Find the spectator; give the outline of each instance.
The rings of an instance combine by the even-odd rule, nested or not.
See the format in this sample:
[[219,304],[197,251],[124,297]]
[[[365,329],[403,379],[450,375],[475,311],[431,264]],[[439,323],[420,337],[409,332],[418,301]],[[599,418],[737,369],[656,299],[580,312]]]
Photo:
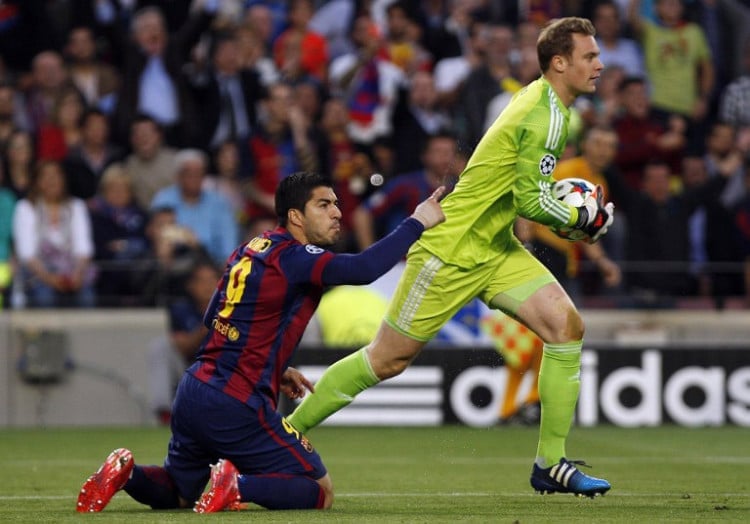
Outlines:
[[673,307],[676,303],[676,298],[695,295],[697,290],[695,280],[688,265],[690,245],[688,225],[689,218],[698,207],[717,199],[726,181],[725,176],[713,177],[704,184],[676,194],[671,193],[672,173],[668,163],[661,161],[652,161],[645,166],[643,178],[642,191],[634,191],[624,186],[616,176],[609,180],[613,194],[619,194],[619,207],[627,215],[628,233],[625,251],[629,266],[626,272],[626,286],[635,306],[646,307]]
[[52,111],[50,121],[42,125],[37,134],[36,159],[62,161],[70,151],[80,144],[82,137],[81,122],[85,109],[85,102],[81,94],[76,88],[71,86],[57,93]]
[[[747,191],[746,186],[747,173],[744,164],[744,153],[733,126],[721,123],[714,123],[706,140],[706,152],[700,163],[695,160],[687,165],[688,158],[684,159],[683,180],[686,187],[695,186],[706,179],[724,177],[728,181],[717,199],[707,202],[693,214],[700,220],[703,216],[703,235],[706,259],[712,265],[709,273],[711,293],[717,302],[717,306],[722,307],[726,297],[735,294],[742,284],[738,274],[731,271],[723,271],[721,266],[741,261],[741,251],[736,240],[736,235],[733,217],[734,211],[744,198]],[[698,175],[690,178],[688,169],[689,165],[697,165],[699,169],[692,169]]]
[[708,115],[710,99],[715,85],[715,72],[705,34],[700,25],[684,20],[684,7],[681,0],[656,0],[655,7],[658,22],[653,22],[639,15],[640,0],[633,0],[629,6],[629,21],[641,40],[645,56],[645,64],[652,92],[652,102],[655,109],[663,113],[676,113],[688,119],[688,142],[690,146],[701,147],[704,134],[703,126]]
[[269,49],[278,36],[282,33],[286,26],[288,14],[288,2],[285,0],[247,0],[246,4],[247,8],[245,20],[263,40]]
[[138,115],[133,120],[130,133],[130,145],[133,152],[125,158],[125,167],[132,178],[135,198],[137,204],[144,209],[149,209],[154,196],[158,191],[174,183],[174,165],[176,150],[164,144],[162,129],[152,117],[145,115]]
[[89,216],[83,201],[68,195],[65,182],[65,175],[59,163],[44,160],[35,169],[33,182],[28,196],[18,201],[13,218],[14,248],[20,264],[24,290],[30,307],[72,306],[93,307],[95,303],[94,279],[95,275],[91,260],[94,253],[93,238]]
[[408,76],[419,70],[425,71],[433,69],[433,58],[421,44],[423,30],[419,23],[416,12],[412,10],[407,0],[395,0],[386,6],[386,15],[385,44],[381,51],[385,53],[388,60],[394,64]]
[[18,198],[25,197],[31,186],[33,176],[34,152],[31,135],[27,132],[20,130],[16,130],[10,136],[6,145],[3,156],[5,161],[6,184],[14,193]]
[[248,212],[251,221],[256,223],[252,229],[272,227],[275,222],[274,193],[280,181],[296,171],[316,171],[318,166],[317,151],[313,138],[314,128],[294,99],[292,89],[288,84],[280,83],[269,87],[267,98],[262,102],[263,119],[250,140],[250,152],[254,161],[253,171],[250,181],[250,190],[248,194],[251,201]]
[[[445,57],[437,61],[434,68],[435,87],[437,91],[440,104],[447,109],[453,109],[459,97],[463,83],[474,68],[479,67],[483,59],[485,38],[484,33],[485,23],[474,19],[469,25],[463,47],[463,53],[458,56]],[[533,47],[534,54],[536,54],[535,47]]]
[[7,143],[14,131],[28,129],[28,125],[23,107],[23,102],[22,97],[13,84],[6,82],[0,82],[0,151],[5,151]]
[[203,182],[207,173],[207,159],[205,154],[199,150],[187,149],[178,152],[175,159],[176,183],[161,190],[156,194],[151,204],[151,209],[167,207],[175,210],[177,223],[191,230],[216,264],[223,264],[239,241],[237,225],[231,211],[231,206],[222,195],[215,191],[203,189]]
[[596,39],[600,49],[600,58],[607,69],[614,66],[622,67],[625,76],[645,77],[645,70],[643,62],[643,53],[638,43],[630,38],[623,37],[623,27],[619,8],[614,0],[604,0],[597,3],[594,8],[592,19],[597,32]]
[[310,30],[324,37],[326,41],[329,56],[331,60],[353,51],[353,46],[348,36],[351,24],[355,16],[358,2],[351,0],[330,0],[320,5],[313,14],[308,26]]
[[[207,71],[196,74],[192,79],[192,84],[195,101],[200,108],[201,132],[200,143],[209,145],[212,151],[225,141],[233,141],[238,144],[247,142],[256,123],[256,105],[263,96],[263,92],[258,73],[249,69],[241,69],[239,48],[236,36],[229,34],[216,35],[211,45],[210,65]],[[244,163],[249,164],[249,160]]]
[[368,14],[357,16],[352,25],[351,39],[357,51],[341,56],[331,63],[329,79],[332,93],[343,97],[347,100],[351,122],[349,134],[356,143],[371,147],[377,140],[390,134],[391,113],[398,87],[403,82],[403,72],[380,53],[383,42],[375,24]]
[[[535,47],[520,47],[517,52],[517,61],[514,65],[513,70],[513,76],[523,87],[539,77],[541,73],[538,57]],[[600,86],[597,86],[597,93],[600,89]]]
[[247,227],[247,202],[245,194],[247,193],[247,178],[241,170],[239,149],[236,143],[230,140],[219,145],[213,156],[213,173],[204,179],[203,188],[207,190],[219,192],[230,204],[232,215],[240,226]]
[[104,2],[98,12],[98,20],[104,27],[116,52],[125,58],[122,73],[123,84],[118,93],[118,101],[114,115],[114,135],[123,143],[128,135],[133,118],[141,112],[153,117],[164,129],[166,143],[175,146],[181,146],[193,143],[199,134],[198,123],[187,80],[183,72],[183,67],[190,57],[191,50],[211,22],[217,4],[216,0],[206,0],[203,9],[198,11],[173,35],[168,34],[165,20],[161,10],[154,6],[142,8],[132,16],[132,42],[128,40],[116,23],[114,10],[109,2]]
[[320,120],[323,101],[329,97],[325,86],[314,79],[309,77],[306,79],[293,84],[293,92],[296,103],[307,120],[315,125]]
[[458,117],[462,122],[461,139],[462,147],[472,151],[485,131],[485,123],[488,119],[487,112],[488,104],[497,96],[504,93],[508,98],[522,86],[512,76],[513,72],[510,57],[513,41],[513,30],[507,26],[493,25],[485,28],[483,34],[486,39],[484,46],[484,60],[470,72],[463,85],[458,108]]
[[745,169],[743,163],[743,151],[738,147],[736,130],[730,125],[719,122],[712,125],[706,140],[704,160],[708,177],[719,176],[725,176],[728,180],[720,198],[721,204],[728,209],[733,207],[743,198],[745,191]]
[[363,250],[371,245],[379,238],[391,232],[403,219],[411,214],[415,207],[438,187],[443,185],[450,189],[455,181],[457,162],[457,148],[456,139],[451,135],[442,133],[431,136],[424,147],[422,158],[424,168],[418,171],[397,176],[390,181],[380,190],[372,194],[355,212],[353,223],[359,248]]
[[[686,142],[684,118],[674,115],[666,123],[653,113],[645,79],[634,77],[628,77],[619,86],[619,96],[623,112],[615,121],[613,125],[618,135],[619,147],[615,162],[628,186],[639,191],[644,167],[650,160],[659,159],[666,161],[675,172],[679,171],[680,157],[685,147]],[[613,202],[618,202],[619,196],[615,190],[612,195]]]
[[0,166],[0,309],[3,309],[13,277],[12,262],[12,229],[14,209],[16,204],[16,198],[13,192],[7,188],[3,186],[4,176],[1,164]]
[[268,54],[264,41],[255,31],[248,22],[236,29],[236,34],[239,48],[241,68],[255,71],[258,75],[261,83],[265,88],[280,81],[280,75],[273,60]]
[[168,426],[171,418],[171,406],[177,384],[185,370],[193,361],[208,330],[201,321],[221,275],[217,268],[209,260],[198,260],[191,268],[187,277],[184,281],[184,294],[173,299],[167,304],[168,328],[169,332],[168,337],[159,337],[151,342],[148,358],[149,380],[152,408],[159,422]]
[[137,295],[141,292],[133,284],[133,265],[147,250],[145,231],[147,216],[145,211],[134,202],[132,182],[129,174],[121,164],[111,164],[103,173],[98,193],[92,200],[89,206],[93,231],[95,258],[99,271],[97,282],[98,305],[114,306],[138,305]]
[[90,27],[80,26],[74,28],[69,32],[65,52],[69,77],[78,90],[83,96],[87,106],[99,109],[108,114],[112,112],[116,99],[116,93],[120,86],[120,78],[114,67],[102,61],[97,57],[94,33]]
[[121,150],[110,141],[110,131],[108,119],[100,110],[90,109],[81,118],[81,142],[70,150],[63,163],[68,180],[69,191],[72,196],[86,200],[90,199],[97,193],[99,182],[104,171],[108,166],[123,159]]
[[288,28],[277,37],[273,44],[273,57],[277,67],[283,78],[289,81],[295,81],[310,76],[321,82],[325,82],[327,78],[328,54],[327,44],[325,38],[308,27],[314,12],[314,6],[312,0],[290,0],[288,11]]
[[626,77],[622,66],[615,65],[605,67],[600,76],[596,93],[588,97],[579,97],[575,103],[575,108],[579,110],[585,125],[590,126],[601,125],[610,127],[621,114],[621,101],[619,93],[619,89]]
[[29,130],[33,133],[38,132],[42,125],[49,122],[55,101],[59,93],[66,85],[70,85],[67,73],[61,55],[55,51],[43,51],[33,58],[31,76],[32,81],[31,86],[24,92],[24,106],[29,126]]
[[729,83],[720,95],[719,108],[719,117],[721,121],[736,127],[750,128],[750,36],[744,46],[742,74]]
[[[518,82],[515,86],[511,80],[504,82],[509,91],[503,91],[494,96],[488,103],[485,114],[484,131],[488,130],[508,104],[515,90],[519,89],[523,86],[535,80],[540,76],[541,72],[538,60],[538,56],[535,48],[525,47],[517,50],[517,62],[514,63],[512,69],[512,78]],[[574,120],[576,113],[574,110],[571,114],[571,120]],[[569,135],[569,140],[573,137]],[[573,125],[570,130],[573,131]]]
[[418,170],[422,167],[421,156],[429,137],[449,127],[451,122],[447,113],[440,109],[438,105],[438,98],[432,74],[425,71],[417,71],[411,77],[409,86],[400,89],[398,99],[394,109],[392,120],[392,140],[395,158],[394,169],[396,173],[405,173]]
[[465,39],[470,19],[470,6],[469,2],[442,1],[421,2],[419,6],[418,19],[422,28],[421,43],[434,63],[446,57],[450,57],[462,54],[461,42]]
[[147,250],[133,265],[134,288],[139,290],[140,304],[146,306],[164,306],[183,291],[184,280],[196,260],[210,258],[192,231],[186,227],[177,224],[175,211],[167,206],[151,210],[146,227]]
[[342,233],[340,237],[341,251],[356,251],[357,247],[353,234],[353,221],[354,212],[370,189],[370,176],[377,171],[370,157],[353,142],[347,133],[349,122],[349,116],[346,104],[342,99],[334,97],[325,102],[319,127],[319,153],[321,172],[330,174],[334,184],[334,190],[339,199],[338,205],[342,213],[341,223]]

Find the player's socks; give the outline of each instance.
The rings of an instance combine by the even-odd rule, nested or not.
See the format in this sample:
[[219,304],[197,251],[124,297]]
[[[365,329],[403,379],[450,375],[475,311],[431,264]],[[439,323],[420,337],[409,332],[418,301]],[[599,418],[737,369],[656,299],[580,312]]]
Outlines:
[[255,503],[268,509],[282,510],[289,509],[318,509],[323,507],[325,496],[324,492],[318,483],[309,477],[285,475],[239,475],[238,480],[238,485],[242,501]]
[[179,507],[179,500],[177,491],[173,481],[167,472],[163,467],[155,466],[140,466],[136,465],[133,469],[132,475],[123,488],[133,499],[143,504],[149,505],[154,509],[171,509]]
[[356,395],[379,382],[378,378],[372,370],[365,347],[334,363],[329,367],[315,385],[315,393],[307,395],[303,401],[287,419],[290,424],[301,433],[305,433],[334,413],[351,403]]
[[561,458],[565,456],[565,444],[573,418],[580,387],[580,364],[582,341],[557,344],[545,344],[539,375],[539,391],[542,407],[536,463],[540,468],[546,468],[558,463]]
[[531,367],[528,372],[532,373],[533,381],[524,403],[529,404],[539,403],[540,399],[539,394],[539,375],[542,357],[542,351],[535,354],[532,360]]

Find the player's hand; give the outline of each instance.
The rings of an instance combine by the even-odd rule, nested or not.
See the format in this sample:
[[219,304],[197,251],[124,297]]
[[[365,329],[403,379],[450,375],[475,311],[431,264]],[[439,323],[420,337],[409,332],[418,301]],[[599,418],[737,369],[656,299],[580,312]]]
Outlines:
[[307,389],[312,393],[314,392],[314,385],[299,371],[292,367],[288,367],[282,375],[280,386],[281,392],[291,399],[297,399],[304,398]]
[[618,286],[622,280],[622,275],[621,270],[618,264],[605,256],[598,260],[596,263],[601,274],[605,285],[610,288]]
[[584,200],[583,205],[579,208],[579,219],[576,228],[584,232],[588,235],[588,243],[594,243],[607,232],[614,219],[614,204],[610,202],[605,205],[603,201],[603,192],[601,186],[597,186],[596,190]]
[[439,201],[446,191],[445,186],[440,186],[433,192],[431,196],[419,204],[415,209],[411,216],[416,219],[424,225],[425,229],[429,229],[445,221],[445,216]]

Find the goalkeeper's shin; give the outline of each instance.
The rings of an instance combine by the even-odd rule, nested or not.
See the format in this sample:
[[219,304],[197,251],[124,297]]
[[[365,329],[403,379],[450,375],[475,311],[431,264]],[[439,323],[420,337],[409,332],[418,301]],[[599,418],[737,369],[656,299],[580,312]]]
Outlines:
[[316,426],[331,415],[351,403],[356,395],[379,382],[378,378],[372,370],[365,347],[338,361],[329,367],[315,385],[315,392],[308,395],[287,419],[294,428],[303,433]]

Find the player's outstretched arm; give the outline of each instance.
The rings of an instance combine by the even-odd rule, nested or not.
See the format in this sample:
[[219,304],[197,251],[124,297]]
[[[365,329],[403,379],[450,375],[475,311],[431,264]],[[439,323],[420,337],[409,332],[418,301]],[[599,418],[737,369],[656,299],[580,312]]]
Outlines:
[[445,193],[445,189],[442,185],[428,198],[417,206],[413,214],[405,220],[391,233],[360,253],[356,254],[336,254],[324,268],[322,278],[324,285],[334,285],[349,284],[358,285],[371,283],[389,270],[406,255],[409,248],[420,236],[424,230],[434,226],[446,220],[438,199]]

